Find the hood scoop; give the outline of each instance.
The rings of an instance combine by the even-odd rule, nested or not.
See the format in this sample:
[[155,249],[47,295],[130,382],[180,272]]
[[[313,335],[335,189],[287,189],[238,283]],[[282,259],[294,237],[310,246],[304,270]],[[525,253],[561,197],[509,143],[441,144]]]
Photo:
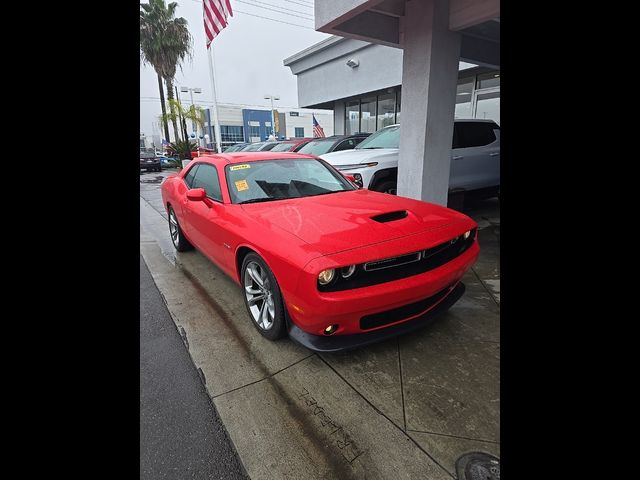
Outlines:
[[397,211],[389,212],[370,217],[373,220],[379,223],[384,223],[402,219],[407,217],[409,213],[405,210],[400,210],[402,211]]

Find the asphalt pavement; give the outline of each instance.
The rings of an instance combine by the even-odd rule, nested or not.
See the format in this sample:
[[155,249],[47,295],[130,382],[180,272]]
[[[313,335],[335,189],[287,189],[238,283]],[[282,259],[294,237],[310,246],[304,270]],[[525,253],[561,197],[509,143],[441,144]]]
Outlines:
[[227,433],[169,313],[142,257],[140,259],[140,479],[244,479],[248,478]]

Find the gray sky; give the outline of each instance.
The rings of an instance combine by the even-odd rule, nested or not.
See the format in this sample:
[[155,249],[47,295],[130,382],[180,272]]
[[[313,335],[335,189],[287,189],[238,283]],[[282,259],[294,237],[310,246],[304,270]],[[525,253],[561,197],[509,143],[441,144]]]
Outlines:
[[[269,108],[269,102],[263,99],[264,94],[279,95],[281,99],[275,106],[288,107],[298,107],[296,78],[288,67],[283,66],[282,60],[330,36],[314,30],[312,0],[230,0],[235,15],[229,19],[229,25],[213,40],[217,96],[218,102],[259,105]],[[202,4],[200,0],[179,0],[176,16],[186,18],[193,38],[193,59],[183,65],[182,73],[179,68],[175,81],[176,86],[202,87],[202,94],[194,94],[195,104],[210,105],[212,92],[209,74],[202,16]],[[157,77],[151,66],[140,66],[140,131],[148,135],[153,134],[151,125],[161,113]],[[304,28],[250,16],[254,15],[309,27]],[[188,94],[180,93],[181,100],[187,104]]]

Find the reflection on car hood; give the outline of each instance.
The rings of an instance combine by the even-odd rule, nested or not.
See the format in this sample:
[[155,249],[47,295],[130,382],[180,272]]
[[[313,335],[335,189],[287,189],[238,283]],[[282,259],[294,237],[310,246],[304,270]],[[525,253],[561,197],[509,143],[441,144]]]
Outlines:
[[[302,198],[242,205],[243,210],[266,229],[280,228],[294,235],[313,247],[321,256],[386,241],[438,228],[466,219],[465,215],[440,206],[393,195],[385,194],[364,189]],[[407,210],[407,216],[403,219],[381,223],[371,219],[374,215]]]
[[392,148],[385,148],[383,149],[355,149],[329,153],[321,155],[320,157],[332,165],[337,166],[351,164],[365,163],[384,160],[393,158],[397,159],[398,153],[398,149]]

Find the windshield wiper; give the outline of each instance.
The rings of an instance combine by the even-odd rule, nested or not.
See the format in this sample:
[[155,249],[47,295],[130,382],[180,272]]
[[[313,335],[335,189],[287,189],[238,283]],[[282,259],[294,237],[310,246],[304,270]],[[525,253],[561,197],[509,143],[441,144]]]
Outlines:
[[[280,200],[289,198],[291,197],[265,197],[261,198],[257,198],[246,200],[238,203],[240,204],[257,203],[271,201],[276,200]],[[294,198],[296,197],[292,197],[290,198]]]
[[370,147],[361,147],[357,149],[377,149],[388,148],[386,147],[377,146],[374,146]]

